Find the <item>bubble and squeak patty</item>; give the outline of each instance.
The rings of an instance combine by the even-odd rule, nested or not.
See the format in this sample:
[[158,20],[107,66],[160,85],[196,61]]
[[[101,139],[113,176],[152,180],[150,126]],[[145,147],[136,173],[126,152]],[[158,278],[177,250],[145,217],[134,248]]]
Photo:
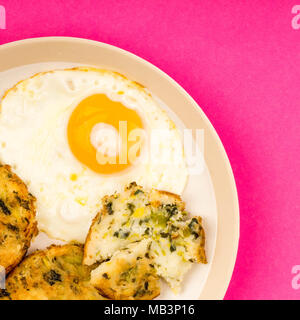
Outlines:
[[36,212],[35,205],[35,197],[29,193],[27,187],[17,175],[12,172],[10,166],[0,164],[0,265],[5,268],[6,273],[9,273],[22,259],[25,255],[33,237],[38,233],[36,220],[35,217]]
[[201,217],[194,217],[188,218],[188,214],[185,210],[185,204],[178,195],[153,189],[147,190],[133,182],[121,193],[117,193],[103,198],[102,209],[94,219],[86,240],[84,256],[84,263],[88,265],[92,265],[96,262],[102,262],[112,257],[114,253],[126,247],[130,244],[145,239],[151,240],[151,254],[153,257],[153,264],[158,275],[162,278],[166,280],[174,292],[178,292],[184,275],[191,267],[193,263],[206,263],[205,244],[205,235]]
[[97,289],[90,284],[90,276],[91,268],[82,264],[83,254],[83,246],[76,244],[67,244],[69,245],[59,246],[53,245],[47,249],[42,251],[36,251],[24,259],[21,264],[14,269],[9,275],[6,281],[6,290],[0,290],[0,299],[23,300],[101,300],[105,299],[100,294]]

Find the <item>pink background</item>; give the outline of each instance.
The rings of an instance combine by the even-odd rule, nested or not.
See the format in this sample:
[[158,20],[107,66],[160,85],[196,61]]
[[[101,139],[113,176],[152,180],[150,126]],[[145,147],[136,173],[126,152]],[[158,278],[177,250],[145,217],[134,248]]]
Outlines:
[[25,38],[45,36],[73,36],[97,40],[121,47],[146,59],[166,72],[187,90],[203,109],[213,124],[225,146],[234,171],[239,194],[241,221],[241,237],[236,267],[225,299],[300,299],[300,290],[294,290],[291,285],[292,275],[291,270],[294,265],[300,264],[300,256],[299,163],[300,145],[299,141],[300,99],[300,30],[293,30],[291,26],[291,10],[298,0],[231,0],[181,1],[169,0],[89,1],[51,0],[0,0],[0,5],[6,6],[7,18],[7,30],[0,30],[0,44]]

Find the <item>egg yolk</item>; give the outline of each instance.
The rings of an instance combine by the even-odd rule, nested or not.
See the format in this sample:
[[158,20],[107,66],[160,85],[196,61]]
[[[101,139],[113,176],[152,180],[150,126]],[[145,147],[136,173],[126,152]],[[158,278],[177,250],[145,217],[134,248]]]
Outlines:
[[[137,141],[129,141],[128,137],[131,131],[135,129],[143,129],[143,124],[141,119],[135,111],[124,106],[122,103],[110,100],[105,94],[95,94],[81,101],[71,114],[67,129],[68,142],[71,150],[74,155],[80,162],[96,172],[102,174],[113,174],[127,169],[131,164],[126,150],[130,149]],[[127,133],[125,130],[125,139],[119,139],[118,143],[122,145],[117,147],[121,152],[116,152],[114,157],[115,161],[99,162],[99,154],[101,148],[97,149],[91,140],[91,136],[93,129],[103,126],[110,127],[119,134],[120,122],[125,123],[127,127]],[[100,154],[100,156],[106,157],[106,154]],[[137,157],[141,151],[138,149]],[[125,159],[123,150],[125,153]],[[101,145],[101,136],[100,143]]]

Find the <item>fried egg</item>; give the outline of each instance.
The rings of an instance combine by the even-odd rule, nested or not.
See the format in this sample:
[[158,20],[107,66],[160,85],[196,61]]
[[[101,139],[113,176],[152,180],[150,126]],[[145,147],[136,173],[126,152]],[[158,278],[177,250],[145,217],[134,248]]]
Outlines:
[[148,188],[155,188],[179,194],[183,192],[188,174],[180,135],[175,125],[161,108],[154,97],[142,86],[114,72],[92,68],[80,68],[44,72],[20,82],[5,94],[0,105],[0,161],[10,164],[18,175],[27,183],[29,189],[37,199],[37,217],[39,228],[53,238],[68,241],[74,240],[84,242],[92,220],[101,207],[101,199],[104,195],[121,191],[128,182],[134,181]]

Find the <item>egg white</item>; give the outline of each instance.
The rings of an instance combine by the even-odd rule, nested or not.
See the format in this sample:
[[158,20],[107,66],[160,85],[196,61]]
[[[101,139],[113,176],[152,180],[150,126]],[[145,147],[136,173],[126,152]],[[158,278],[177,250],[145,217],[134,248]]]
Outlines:
[[[15,171],[28,185],[29,189],[37,199],[37,216],[39,228],[47,233],[50,237],[67,241],[76,240],[83,243],[92,220],[100,208],[101,199],[104,195],[121,191],[125,185],[132,181],[149,188],[155,188],[179,194],[183,192],[188,176],[180,135],[175,126],[168,116],[159,106],[155,100],[144,88],[120,75],[113,72],[91,68],[78,68],[74,69],[45,72],[36,75],[19,83],[6,93],[0,105],[0,161],[12,165]],[[67,127],[70,116],[78,104],[84,99],[96,93],[106,94],[110,99],[123,103],[126,107],[135,109],[143,120],[149,134],[154,129],[168,129],[168,137],[161,139],[158,133],[150,146],[150,151],[152,158],[146,163],[139,163],[134,165],[127,171],[114,175],[108,176],[97,174],[78,161],[70,150],[67,137]],[[176,158],[176,163],[162,163],[158,161],[167,149],[170,156]],[[76,175],[75,181],[69,178]]]

